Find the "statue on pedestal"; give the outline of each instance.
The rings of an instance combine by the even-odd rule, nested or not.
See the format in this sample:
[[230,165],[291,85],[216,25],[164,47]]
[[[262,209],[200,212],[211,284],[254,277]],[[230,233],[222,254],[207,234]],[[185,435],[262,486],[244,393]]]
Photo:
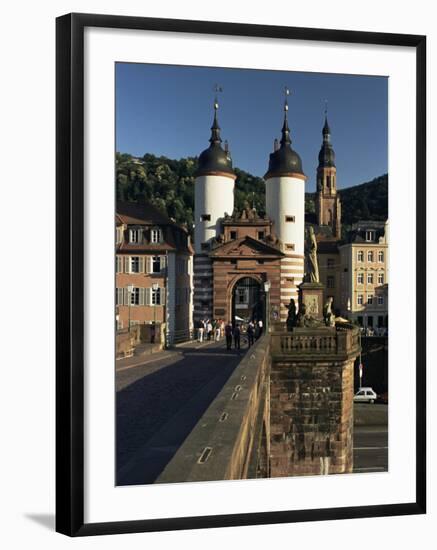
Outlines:
[[308,282],[315,283],[320,283],[319,274],[317,252],[317,243],[313,227],[311,226],[309,227],[308,260],[308,269],[307,278]]
[[297,321],[296,325],[299,327],[303,327],[305,326],[305,322],[307,318],[306,311],[306,307],[305,303],[301,303],[303,304],[300,304],[299,311],[297,317]]
[[333,312],[332,311],[332,306],[333,298],[329,297],[325,303],[324,307],[323,308],[323,315],[324,321],[326,326],[331,327],[335,326],[335,316]]

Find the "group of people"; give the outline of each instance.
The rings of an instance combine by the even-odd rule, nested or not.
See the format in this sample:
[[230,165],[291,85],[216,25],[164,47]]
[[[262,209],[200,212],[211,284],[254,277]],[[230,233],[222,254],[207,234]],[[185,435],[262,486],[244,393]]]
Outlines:
[[257,339],[261,336],[263,329],[263,324],[262,320],[255,322],[251,321],[245,326],[237,323],[233,326],[231,322],[228,322],[225,327],[226,344],[229,351],[232,347],[232,343],[234,343],[234,349],[241,349],[241,340],[242,334],[246,334],[248,347],[254,344],[255,339]]
[[197,338],[198,342],[203,342],[204,340],[211,341],[219,341],[224,336],[225,324],[222,319],[213,320],[207,319],[201,319],[197,324]]
[[198,322],[196,327],[197,331],[197,339],[199,343],[206,341],[219,341],[225,336],[227,349],[232,349],[232,343],[235,349],[240,349],[242,337],[246,336],[248,348],[255,343],[253,342],[260,337],[263,331],[263,324],[262,320],[256,321],[251,321],[246,324],[235,323],[233,326],[230,320],[226,325],[223,319],[217,319],[213,320],[207,319],[203,319]]

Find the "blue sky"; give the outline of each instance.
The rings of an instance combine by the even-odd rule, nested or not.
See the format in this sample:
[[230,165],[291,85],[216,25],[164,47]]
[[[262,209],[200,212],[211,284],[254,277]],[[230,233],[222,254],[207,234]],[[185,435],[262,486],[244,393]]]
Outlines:
[[307,191],[314,191],[318,154],[322,141],[325,101],[328,100],[328,116],[336,158],[338,187],[343,188],[361,183],[387,172],[388,79],[384,77],[340,75],[294,72],[117,63],[116,68],[116,150],[138,156],[148,153],[177,159],[197,155],[208,146],[213,113],[214,86],[217,82],[224,90],[219,95],[219,121],[222,131],[222,138],[228,140],[234,165],[255,175],[262,177],[267,170],[269,155],[272,151],[274,138],[279,137],[283,119],[283,90],[286,85],[292,90],[289,100],[289,119],[292,135],[293,147],[302,158],[304,172],[308,176]]

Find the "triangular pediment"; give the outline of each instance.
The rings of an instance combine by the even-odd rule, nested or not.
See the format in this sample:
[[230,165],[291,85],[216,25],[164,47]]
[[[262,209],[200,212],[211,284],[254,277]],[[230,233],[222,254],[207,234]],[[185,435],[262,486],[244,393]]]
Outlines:
[[237,258],[238,257],[282,257],[284,254],[275,247],[247,236],[243,238],[234,240],[217,247],[209,255],[213,257],[222,257],[224,256]]

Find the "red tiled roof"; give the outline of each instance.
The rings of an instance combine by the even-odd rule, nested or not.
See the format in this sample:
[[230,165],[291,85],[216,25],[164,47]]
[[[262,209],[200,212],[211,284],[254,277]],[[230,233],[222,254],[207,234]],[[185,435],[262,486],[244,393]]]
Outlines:
[[159,226],[162,230],[164,243],[144,243],[135,244],[124,241],[117,246],[117,252],[122,253],[156,253],[174,250],[191,254],[193,253],[191,246],[187,242],[188,237],[186,228],[179,226],[165,214],[148,202],[136,203],[117,201],[116,208],[116,225],[128,225]]
[[150,203],[147,202],[137,203],[117,201],[116,208],[116,217],[121,223],[128,224],[138,224],[177,225],[157,208]]

